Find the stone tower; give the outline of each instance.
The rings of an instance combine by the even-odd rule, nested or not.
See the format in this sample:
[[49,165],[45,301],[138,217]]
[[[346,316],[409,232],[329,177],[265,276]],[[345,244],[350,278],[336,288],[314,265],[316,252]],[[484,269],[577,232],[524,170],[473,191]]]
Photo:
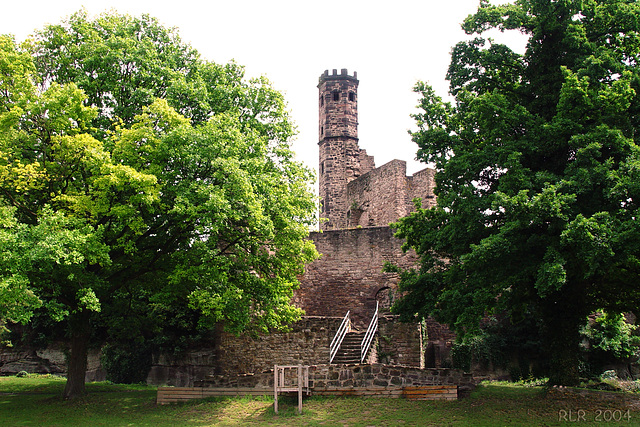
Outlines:
[[358,136],[357,91],[358,85],[357,72],[350,76],[346,69],[342,69],[340,74],[334,69],[332,75],[326,70],[319,79],[319,195],[321,200],[320,217],[328,219],[321,224],[321,230],[330,230],[347,228],[348,224],[347,213],[349,209],[349,200],[347,200],[347,183],[375,168],[373,158],[367,155],[365,150],[361,150],[358,145]]

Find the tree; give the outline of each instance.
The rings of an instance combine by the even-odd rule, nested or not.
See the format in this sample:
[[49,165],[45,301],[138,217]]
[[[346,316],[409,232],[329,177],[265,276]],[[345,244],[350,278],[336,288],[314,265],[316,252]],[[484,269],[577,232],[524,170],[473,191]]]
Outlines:
[[[419,82],[414,89],[421,94],[420,112],[414,116],[420,129],[412,134],[419,147],[418,158],[436,166],[437,207],[421,209],[397,223],[398,235],[421,256],[419,268],[402,272],[401,289],[406,294],[394,307],[406,318],[431,315],[455,327],[462,336],[475,332],[480,319],[489,314],[508,314],[515,323],[528,314],[540,317],[551,368],[551,384],[575,384],[578,380],[579,333],[587,315],[601,309],[611,314],[637,310],[640,299],[639,275],[640,271],[640,152],[637,143],[640,115],[640,70],[638,66],[640,43],[640,4],[629,0],[518,0],[513,4],[494,6],[483,0],[477,12],[464,21],[463,30],[479,37],[454,47],[448,77],[455,104],[445,102],[427,85]],[[524,56],[478,35],[491,28],[519,31],[529,37]]]
[[[288,141],[293,131],[282,97],[264,78],[246,81],[241,68],[235,64],[220,66],[200,60],[196,53],[151,19],[106,14],[91,22],[82,11],[61,25],[48,27],[20,50],[10,38],[1,38],[0,64],[13,63],[18,56],[25,65],[1,76],[0,131],[0,252],[12,255],[0,262],[1,285],[14,287],[25,305],[23,321],[35,310],[53,318],[69,340],[68,378],[64,396],[71,399],[83,393],[88,344],[98,325],[106,325],[107,335],[138,316],[157,310],[197,310],[202,328],[221,322],[231,331],[279,329],[300,317],[300,311],[289,304],[304,264],[318,256],[307,236],[314,219],[315,200],[309,189],[312,173],[294,159]],[[135,60],[123,59],[122,55],[135,55]]]

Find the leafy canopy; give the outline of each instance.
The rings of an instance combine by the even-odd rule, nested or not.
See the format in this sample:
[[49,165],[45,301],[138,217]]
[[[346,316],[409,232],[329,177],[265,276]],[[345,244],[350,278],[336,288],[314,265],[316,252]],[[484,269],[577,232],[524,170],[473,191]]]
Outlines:
[[[288,143],[294,131],[282,97],[265,78],[244,80],[242,67],[233,63],[222,66],[201,60],[194,49],[181,43],[175,31],[166,29],[147,16],[136,18],[110,13],[91,19],[82,10],[61,24],[48,26],[19,48],[9,36],[0,38],[0,250],[1,320],[26,322],[35,314],[53,319],[59,336],[71,337],[70,378],[83,383],[86,366],[86,345],[91,336],[131,341],[162,333],[164,327],[187,313],[195,320],[182,328],[210,328],[218,321],[234,332],[280,328],[298,318],[301,312],[289,303],[305,263],[318,256],[307,235],[315,219],[315,199],[308,187],[314,176],[295,159]],[[69,398],[82,392],[82,388],[65,392]]]
[[[508,313],[514,321],[533,314],[543,319],[543,332],[557,372],[551,374],[551,382],[575,382],[580,327],[590,313],[601,308],[610,313],[636,310],[640,299],[640,225],[638,221],[640,196],[639,103],[640,4],[629,0],[518,0],[513,4],[494,6],[483,0],[477,12],[464,21],[463,30],[478,37],[454,46],[448,78],[455,103],[444,102],[427,84],[419,82],[414,89],[421,95],[420,112],[414,115],[419,128],[412,136],[419,147],[418,158],[436,166],[437,207],[419,210],[397,224],[398,233],[421,257],[420,269],[403,272],[401,289],[407,293],[395,308],[407,318],[432,315],[454,326],[461,335],[476,332],[480,320],[488,313]],[[479,35],[491,28],[520,31],[528,37],[526,52],[522,55]]]

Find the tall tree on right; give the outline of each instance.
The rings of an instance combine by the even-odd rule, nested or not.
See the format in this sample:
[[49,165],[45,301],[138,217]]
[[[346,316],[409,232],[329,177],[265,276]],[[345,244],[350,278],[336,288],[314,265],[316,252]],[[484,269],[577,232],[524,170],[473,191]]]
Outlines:
[[[640,297],[640,150],[638,143],[640,127],[640,2],[629,0],[519,0],[512,4],[496,6],[482,0],[477,12],[464,21],[463,30],[479,37],[454,46],[448,78],[455,103],[444,102],[422,81],[414,89],[422,95],[413,139],[419,146],[418,159],[436,165],[437,207],[419,210],[396,224],[398,235],[421,256],[418,269],[402,271],[401,288],[405,295],[394,306],[406,319],[431,315],[455,327],[461,336],[474,332],[485,315],[507,313],[514,322],[531,315],[542,319],[544,343],[550,358],[550,384],[577,384],[580,330],[588,314],[601,309],[611,313],[637,311]],[[519,31],[529,37],[524,56],[479,35],[490,29]]]

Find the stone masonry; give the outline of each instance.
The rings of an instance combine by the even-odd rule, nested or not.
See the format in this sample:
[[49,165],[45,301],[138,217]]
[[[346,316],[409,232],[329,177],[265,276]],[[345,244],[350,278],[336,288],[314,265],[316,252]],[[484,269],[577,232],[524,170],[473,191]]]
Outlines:
[[322,231],[337,230],[360,226],[364,227],[385,226],[408,214],[413,208],[413,198],[420,197],[424,206],[431,206],[435,201],[433,192],[434,188],[433,170],[428,168],[411,176],[406,176],[406,161],[395,160],[376,169],[374,159],[359,147],[358,128],[357,88],[359,83],[356,72],[351,77],[345,68],[339,75],[335,69],[331,75],[327,70],[320,77],[318,86],[319,91],[319,193],[321,200],[320,218],[326,218],[326,222],[321,223]]
[[300,288],[295,292],[294,304],[304,309],[307,315],[318,316],[344,316],[350,309],[353,326],[357,329],[366,328],[375,309],[376,300],[380,301],[383,309],[388,309],[391,302],[386,296],[387,291],[396,289],[399,278],[397,274],[383,272],[382,268],[385,262],[392,262],[403,267],[410,267],[417,261],[413,253],[403,253],[400,240],[393,237],[393,231],[388,227],[369,227],[352,229],[327,231],[320,233],[311,233],[311,237],[322,257],[307,266]]
[[[353,327],[357,329],[366,329],[378,301],[383,313],[387,312],[397,294],[398,275],[381,271],[386,261],[407,269],[416,264],[417,259],[413,251],[403,252],[401,240],[396,238],[389,225],[414,210],[414,199],[420,198],[423,206],[427,207],[435,205],[435,170],[427,168],[410,176],[406,176],[406,162],[396,159],[376,169],[373,157],[359,147],[357,91],[359,82],[355,71],[351,77],[345,68],[339,73],[326,71],[319,77],[319,194],[321,201],[320,217],[327,220],[320,225],[321,231],[309,234],[322,257],[309,264],[294,297],[294,303],[311,316],[343,316],[350,310]],[[447,328],[429,327],[443,333],[429,338],[443,341],[449,339]],[[413,359],[414,366],[423,366],[424,358]]]

